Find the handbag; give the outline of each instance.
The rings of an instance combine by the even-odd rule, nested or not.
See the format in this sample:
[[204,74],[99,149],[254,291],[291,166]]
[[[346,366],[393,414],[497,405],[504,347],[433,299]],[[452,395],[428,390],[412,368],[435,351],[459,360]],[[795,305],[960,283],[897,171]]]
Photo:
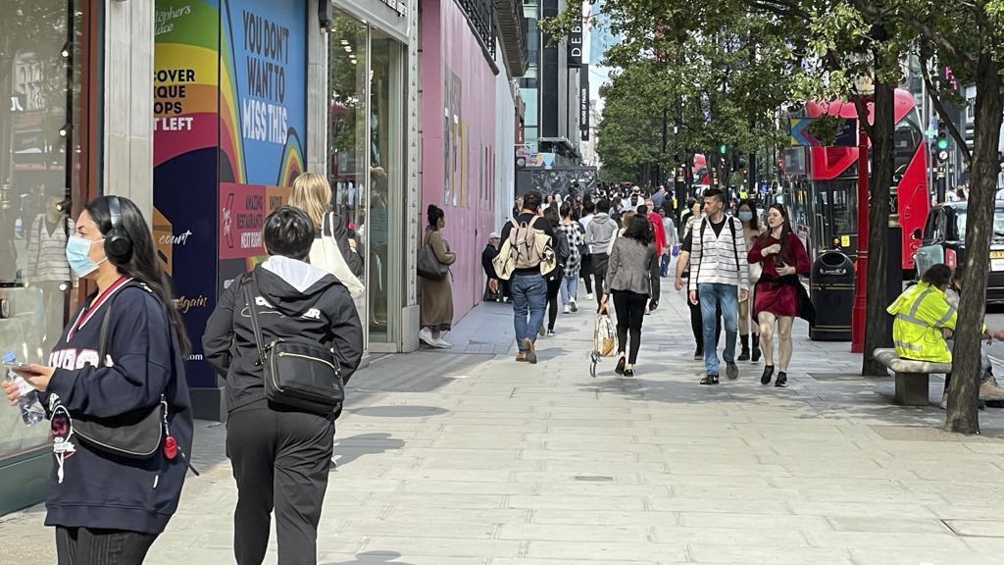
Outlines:
[[439,261],[434,249],[427,241],[420,250],[418,254],[417,267],[417,273],[420,277],[432,280],[440,280],[444,279],[449,271],[449,266]]
[[241,282],[250,313],[253,331],[260,358],[266,398],[269,402],[286,407],[319,414],[339,413],[345,394],[341,373],[333,348],[312,344],[289,342],[280,337],[266,345],[263,338],[252,285],[257,286],[254,271],[244,276]]
[[[79,415],[71,418],[72,432],[90,445],[108,454],[133,459],[147,459],[155,455],[167,439],[174,441],[169,434],[167,419],[168,415],[168,406],[165,396],[161,393],[159,403],[152,407],[141,408],[119,415],[106,418],[93,418]],[[106,312],[100,328],[99,349],[98,355],[99,363],[104,363],[107,358],[107,339],[115,296],[106,305]],[[171,331],[172,350],[177,351],[173,331]],[[148,287],[135,283],[130,283],[125,286],[139,286],[150,292]]]
[[325,214],[323,222],[321,237],[315,239],[310,250],[310,263],[330,273],[345,285],[353,298],[357,298],[365,293],[365,286],[353,272],[344,258],[333,234],[333,228],[330,224],[332,214]]
[[616,332],[614,323],[605,309],[598,314],[594,326],[594,330],[593,353],[599,357],[609,357],[614,355],[616,347]]
[[814,325],[817,317],[817,313],[809,295],[804,286],[799,281],[796,285],[797,287],[798,301],[798,316],[807,321],[810,325]]

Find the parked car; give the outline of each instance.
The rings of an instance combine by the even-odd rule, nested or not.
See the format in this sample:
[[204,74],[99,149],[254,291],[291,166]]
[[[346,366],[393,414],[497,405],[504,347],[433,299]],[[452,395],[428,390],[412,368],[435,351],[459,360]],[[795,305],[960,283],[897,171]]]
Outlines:
[[[965,252],[965,239],[967,220],[967,201],[941,203],[931,209],[926,220],[921,246],[916,253],[916,270],[918,278],[933,264],[944,263],[953,268],[963,260]],[[998,200],[995,207],[988,278],[987,303],[1004,303],[1004,201]]]

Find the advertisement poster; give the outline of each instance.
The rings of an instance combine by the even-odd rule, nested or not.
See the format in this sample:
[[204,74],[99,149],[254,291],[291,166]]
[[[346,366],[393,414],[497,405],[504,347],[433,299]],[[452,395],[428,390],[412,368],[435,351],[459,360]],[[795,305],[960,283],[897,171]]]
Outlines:
[[288,186],[303,169],[303,146],[306,118],[306,31],[307,12],[304,0],[279,2],[272,0],[223,0],[226,9],[221,22],[221,70],[220,75],[221,141],[224,157],[220,167],[222,182]]
[[220,183],[221,207],[221,236],[219,240],[219,256],[221,260],[239,259],[242,263],[247,258],[264,256],[266,252],[262,240],[262,227],[268,214],[288,201],[290,188],[260,185],[243,185],[232,183]]
[[201,338],[206,322],[216,303],[216,223],[215,204],[217,200],[219,140],[218,136],[219,10],[216,0],[157,0],[155,7],[154,113],[154,215],[152,223],[158,256],[172,280],[178,307],[182,314],[193,346],[187,369],[189,384],[194,387],[212,387],[217,385],[212,369],[203,360]]
[[221,21],[220,62],[220,183],[218,210],[219,288],[265,258],[265,251],[261,241],[261,227],[267,214],[288,200],[288,188],[304,168],[303,142],[306,124],[306,31],[307,14],[305,0],[277,2],[270,0],[223,0],[224,10]]
[[194,387],[217,387],[216,376],[203,358],[201,339],[206,323],[226,282],[236,277],[264,258],[261,230],[265,215],[288,200],[290,183],[304,168],[303,140],[306,126],[306,44],[308,11],[304,0],[155,0],[154,135],[154,213],[152,221],[159,259],[169,275],[194,348],[187,367],[189,384]]

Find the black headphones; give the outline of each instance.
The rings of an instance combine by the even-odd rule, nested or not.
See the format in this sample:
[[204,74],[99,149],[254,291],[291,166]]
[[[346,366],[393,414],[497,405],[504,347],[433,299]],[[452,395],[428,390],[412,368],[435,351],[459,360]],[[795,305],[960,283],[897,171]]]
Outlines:
[[124,265],[131,259],[133,251],[133,244],[128,234],[122,225],[121,204],[118,196],[108,196],[107,199],[109,210],[111,227],[105,235],[104,244],[105,254],[114,265]]

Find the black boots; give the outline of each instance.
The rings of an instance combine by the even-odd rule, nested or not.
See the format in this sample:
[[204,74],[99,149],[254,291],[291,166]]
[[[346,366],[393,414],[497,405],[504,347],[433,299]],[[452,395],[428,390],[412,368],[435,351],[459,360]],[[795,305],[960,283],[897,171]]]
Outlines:
[[737,360],[740,361],[746,361],[750,360],[750,356],[749,335],[741,335],[741,344],[742,348]]
[[752,362],[758,362],[761,357],[761,353],[759,335],[755,334],[752,337]]

